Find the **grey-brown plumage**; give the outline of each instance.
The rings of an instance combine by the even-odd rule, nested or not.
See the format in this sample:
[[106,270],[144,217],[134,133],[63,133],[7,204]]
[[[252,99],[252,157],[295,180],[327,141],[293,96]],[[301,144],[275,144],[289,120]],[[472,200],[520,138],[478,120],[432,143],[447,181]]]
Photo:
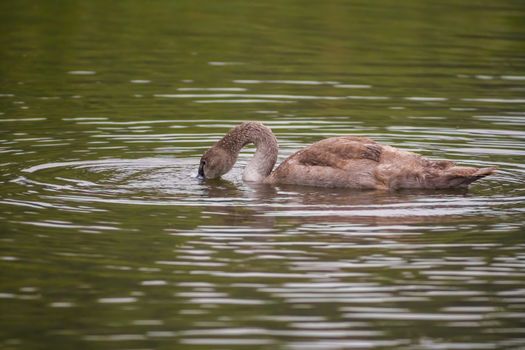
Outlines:
[[269,128],[258,122],[246,122],[234,128],[203,155],[199,169],[199,176],[206,178],[217,178],[231,170],[241,149],[248,143],[255,143],[257,151],[246,167],[243,177],[245,181],[273,184],[289,184],[325,187],[338,187],[362,189],[380,189],[384,190],[408,188],[429,189],[442,189],[466,187],[471,183],[494,172],[495,168],[480,168],[457,166],[452,161],[438,160],[431,160],[414,153],[400,150],[386,145],[382,145],[368,138],[352,136],[333,137],[319,141],[297,152],[289,157],[272,172],[277,159],[278,147],[277,140]]

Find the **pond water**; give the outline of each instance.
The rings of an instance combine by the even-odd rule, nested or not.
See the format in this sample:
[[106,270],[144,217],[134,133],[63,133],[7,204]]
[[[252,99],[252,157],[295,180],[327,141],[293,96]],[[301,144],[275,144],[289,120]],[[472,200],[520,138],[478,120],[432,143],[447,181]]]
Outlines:
[[[443,1],[302,1],[229,2],[171,1],[140,2],[3,0],[0,7],[0,348],[5,349],[436,349],[516,349],[525,347],[525,2],[512,0],[467,2]],[[367,192],[296,187],[272,187],[244,184],[241,173],[254,148],[246,147],[233,171],[217,181],[201,182],[195,178],[200,155],[232,127],[245,120],[259,120],[272,128],[280,143],[279,161],[306,145],[326,137],[349,134],[361,135],[436,159],[451,159],[465,165],[498,166],[497,174],[476,183],[467,191],[439,191]]]

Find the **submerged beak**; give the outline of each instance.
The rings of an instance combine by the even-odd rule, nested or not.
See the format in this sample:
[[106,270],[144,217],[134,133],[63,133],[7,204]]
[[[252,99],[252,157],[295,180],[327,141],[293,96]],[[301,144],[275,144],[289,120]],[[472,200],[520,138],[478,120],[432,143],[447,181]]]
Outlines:
[[197,179],[203,179],[205,178],[204,173],[203,164],[200,164],[198,171]]

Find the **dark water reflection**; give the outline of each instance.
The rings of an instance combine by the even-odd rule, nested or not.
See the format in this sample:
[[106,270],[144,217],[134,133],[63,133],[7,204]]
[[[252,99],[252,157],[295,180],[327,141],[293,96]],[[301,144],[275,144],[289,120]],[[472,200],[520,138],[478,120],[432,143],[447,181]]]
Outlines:
[[[469,4],[449,2],[337,2],[310,4],[286,2],[203,4],[188,1],[144,3],[69,2],[58,7],[54,2],[4,1],[0,5],[0,201],[0,349],[56,348],[151,349],[369,349],[517,349],[525,347],[525,242],[523,234],[525,204],[525,116],[524,5],[512,0]],[[499,172],[464,191],[367,192],[286,186],[248,185],[241,181],[242,170],[254,149],[244,150],[235,169],[221,180],[202,182],[195,178],[199,155],[231,127],[245,120],[260,120],[274,129],[280,144],[280,161],[305,145],[325,137],[347,134],[364,135],[394,146],[467,165],[497,166]]]

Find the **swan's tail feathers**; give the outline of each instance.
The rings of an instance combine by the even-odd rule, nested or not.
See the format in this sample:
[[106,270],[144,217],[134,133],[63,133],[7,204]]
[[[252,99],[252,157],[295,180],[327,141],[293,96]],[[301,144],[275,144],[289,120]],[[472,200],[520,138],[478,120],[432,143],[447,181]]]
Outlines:
[[496,167],[490,167],[486,168],[480,168],[476,169],[476,172],[472,175],[475,176],[478,178],[481,178],[492,174],[496,171]]
[[455,166],[446,170],[444,174],[434,179],[434,188],[465,188],[473,182],[480,179],[485,177],[494,173],[496,169],[495,167],[481,168],[465,167]]

